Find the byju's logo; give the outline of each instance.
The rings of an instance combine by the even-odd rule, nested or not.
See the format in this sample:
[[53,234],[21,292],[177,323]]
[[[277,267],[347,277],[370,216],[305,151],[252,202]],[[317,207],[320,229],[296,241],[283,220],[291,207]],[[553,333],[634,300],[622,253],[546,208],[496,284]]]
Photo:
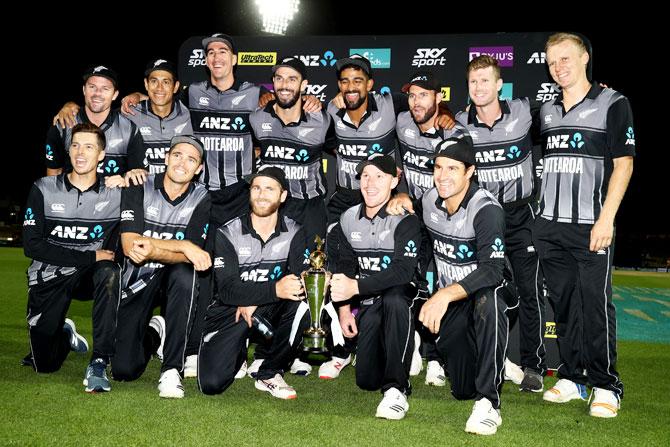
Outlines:
[[92,239],[96,239],[102,237],[104,234],[104,232],[101,225],[96,225],[93,229],[93,231],[89,233],[89,235]]
[[496,238],[493,245],[491,245],[492,250],[493,250],[490,256],[490,258],[504,258],[504,246],[501,239],[500,238]]
[[373,69],[387,69],[391,67],[391,48],[353,48],[349,50],[349,55],[359,54],[368,59],[370,62]]
[[456,254],[457,257],[461,259],[470,258],[473,256],[473,252],[467,244],[463,244],[459,245],[458,250]]
[[471,47],[469,50],[469,62],[476,57],[483,55],[488,55],[494,58],[498,61],[500,67],[513,67],[514,57],[514,48],[511,46],[498,46],[494,47]]

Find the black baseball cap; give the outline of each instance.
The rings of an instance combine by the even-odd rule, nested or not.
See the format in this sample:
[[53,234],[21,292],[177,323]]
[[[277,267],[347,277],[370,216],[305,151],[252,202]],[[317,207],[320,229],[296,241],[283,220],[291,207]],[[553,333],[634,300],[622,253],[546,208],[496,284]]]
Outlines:
[[283,59],[277,64],[272,67],[273,76],[277,70],[281,67],[286,67],[291,68],[297,71],[301,76],[303,80],[307,79],[307,70],[305,65],[299,58],[293,57],[288,57]]
[[372,165],[376,167],[380,170],[395,177],[397,176],[397,167],[394,158],[389,155],[381,154],[377,153],[371,155],[367,160],[363,160],[356,166],[357,178],[361,178],[360,177],[365,167],[369,165]]
[[180,143],[185,143],[190,145],[196,148],[199,152],[201,156],[201,160],[204,161],[204,157],[205,151],[201,140],[194,136],[190,135],[178,135],[171,138],[170,144],[170,150],[175,146]]
[[369,60],[363,56],[359,54],[354,54],[346,58],[340,59],[336,62],[336,69],[338,76],[343,69],[348,66],[354,66],[359,68],[363,70],[368,76],[368,77],[372,78],[371,64]]
[[174,80],[177,81],[177,71],[175,65],[170,61],[163,59],[152,59],[147,65],[144,74],[145,78],[148,78],[151,72],[158,70],[166,71],[172,74]]
[[95,65],[88,68],[85,72],[82,79],[86,82],[90,77],[94,76],[98,76],[106,78],[110,80],[113,84],[115,89],[118,89],[118,77],[115,71],[103,65]]
[[429,158],[434,159],[438,157],[445,157],[471,165],[475,165],[475,152],[473,146],[466,140],[459,138],[452,137],[442,141],[436,146],[435,151]]
[[251,184],[254,178],[262,176],[271,178],[277,181],[281,185],[282,189],[287,190],[289,189],[288,181],[286,179],[285,174],[283,169],[273,166],[266,165],[259,168],[258,172],[245,176],[244,178],[247,183]]
[[432,90],[439,93],[441,90],[440,81],[435,77],[434,73],[427,71],[421,71],[413,74],[408,83],[403,86],[402,89],[403,92],[408,93],[411,86],[415,85],[424,89],[428,90]]
[[221,42],[228,46],[233,54],[237,54],[234,42],[231,36],[223,33],[215,33],[208,37],[202,39],[201,43],[204,51],[207,52],[207,48],[210,43],[215,42]]

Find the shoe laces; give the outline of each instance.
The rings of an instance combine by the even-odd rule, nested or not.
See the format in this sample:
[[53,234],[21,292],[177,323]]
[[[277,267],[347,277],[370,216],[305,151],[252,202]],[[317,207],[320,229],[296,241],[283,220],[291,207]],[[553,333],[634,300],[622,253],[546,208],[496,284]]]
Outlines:
[[101,377],[106,378],[106,368],[107,364],[103,359],[97,358],[92,361],[89,366],[91,369],[91,376]]

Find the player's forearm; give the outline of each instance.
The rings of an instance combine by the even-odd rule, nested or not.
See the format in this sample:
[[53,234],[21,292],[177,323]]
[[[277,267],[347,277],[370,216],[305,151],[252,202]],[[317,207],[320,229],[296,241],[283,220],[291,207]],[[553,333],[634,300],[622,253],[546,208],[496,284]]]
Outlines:
[[614,159],[614,168],[608,185],[607,196],[600,215],[600,219],[606,219],[613,222],[619,207],[627,189],[633,170],[633,157],[622,157]]

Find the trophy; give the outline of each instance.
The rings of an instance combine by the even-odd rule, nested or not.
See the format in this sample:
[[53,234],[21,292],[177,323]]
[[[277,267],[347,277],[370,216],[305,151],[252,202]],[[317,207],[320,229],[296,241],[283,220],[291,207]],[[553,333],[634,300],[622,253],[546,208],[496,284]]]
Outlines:
[[324,309],[324,302],[328,287],[331,274],[324,269],[326,255],[322,250],[323,240],[317,235],[315,240],[316,248],[309,256],[310,269],[301,273],[301,279],[305,293],[310,315],[310,327],[303,332],[303,351],[318,354],[323,354],[327,352],[325,345],[327,331],[322,327],[321,320],[321,314]]

